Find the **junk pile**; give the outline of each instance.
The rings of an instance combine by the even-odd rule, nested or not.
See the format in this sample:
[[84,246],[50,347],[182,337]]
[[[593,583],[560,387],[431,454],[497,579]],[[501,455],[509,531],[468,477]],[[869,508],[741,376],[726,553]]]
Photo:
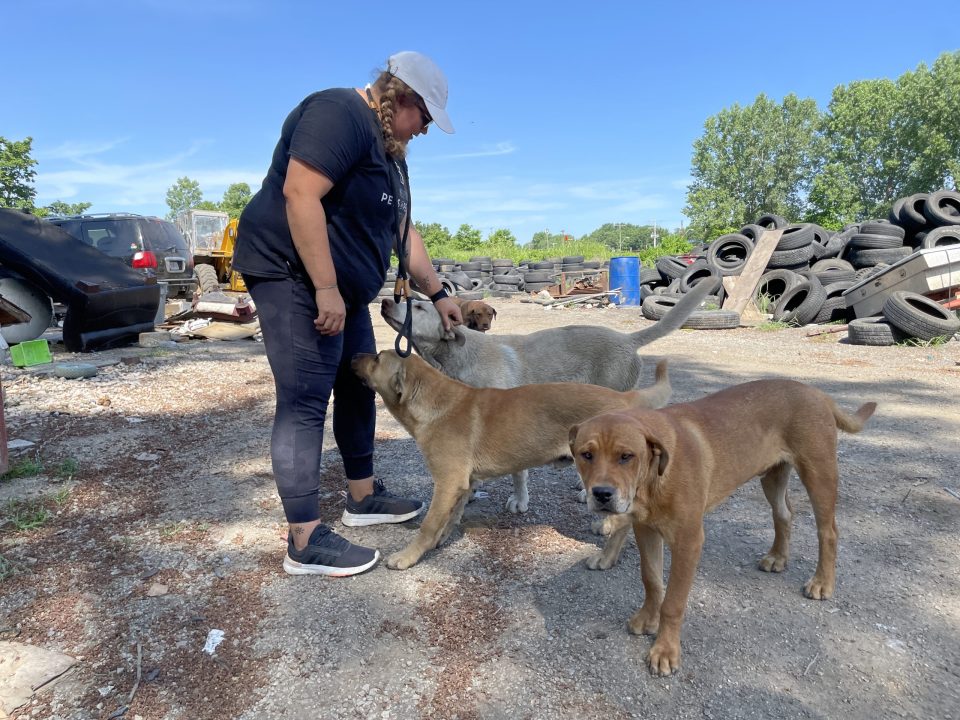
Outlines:
[[655,269],[641,269],[642,311],[646,318],[657,319],[679,296],[702,281],[713,287],[707,301],[727,310],[738,282],[746,279],[748,267],[760,276],[751,278],[752,290],[745,298],[775,321],[794,325],[833,324],[829,331],[846,330],[852,344],[887,345],[907,341],[917,343],[950,340],[960,329],[956,310],[960,307],[960,193],[946,190],[900,198],[892,206],[888,217],[849,225],[836,233],[811,223],[792,223],[779,215],[767,214],[735,233],[720,236],[708,244],[699,245],[683,256],[664,256],[657,260]]
[[197,337],[222,340],[234,340],[248,338],[260,339],[260,326],[253,300],[247,294],[230,294],[218,290],[210,292],[197,292],[192,302],[182,301],[168,304],[168,312],[172,308],[158,328],[169,331],[170,335],[177,339]]
[[[433,264],[447,293],[465,300],[480,300],[485,296],[506,297],[534,294],[545,291],[555,298],[584,291],[588,288],[593,288],[592,292],[600,292],[606,289],[606,272],[600,261],[586,261],[583,256],[572,256],[549,258],[543,261],[523,261],[515,265],[511,259],[493,259],[488,256],[473,256],[469,261],[459,263],[453,259],[441,258],[433,259]],[[397,270],[391,267],[379,295],[383,298],[392,297]]]

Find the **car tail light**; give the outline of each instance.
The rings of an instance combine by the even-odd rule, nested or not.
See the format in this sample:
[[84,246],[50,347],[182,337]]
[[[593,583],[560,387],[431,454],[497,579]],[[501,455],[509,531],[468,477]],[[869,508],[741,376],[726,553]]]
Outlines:
[[132,260],[132,268],[149,268],[156,269],[158,265],[156,257],[153,252],[148,250],[149,251],[140,251],[135,253]]

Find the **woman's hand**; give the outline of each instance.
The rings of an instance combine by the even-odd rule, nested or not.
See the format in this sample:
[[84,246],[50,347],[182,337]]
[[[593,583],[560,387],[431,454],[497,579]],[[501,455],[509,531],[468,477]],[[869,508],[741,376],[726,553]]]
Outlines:
[[334,336],[343,331],[345,320],[345,305],[337,287],[316,290],[315,295],[318,311],[318,315],[314,322],[316,329],[323,335]]
[[449,330],[455,325],[461,325],[463,321],[460,309],[449,297],[444,297],[435,302],[435,309],[439,312],[445,330]]

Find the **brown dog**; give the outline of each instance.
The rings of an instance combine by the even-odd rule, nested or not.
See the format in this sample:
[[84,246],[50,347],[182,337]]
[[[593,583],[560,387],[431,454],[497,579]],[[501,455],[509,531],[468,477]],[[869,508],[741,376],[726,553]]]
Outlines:
[[404,570],[415,564],[425,552],[440,545],[458,524],[473,485],[481,480],[569,459],[569,427],[602,412],[634,406],[660,407],[669,400],[670,389],[665,360],[657,364],[657,383],[649,388],[624,392],[581,383],[550,383],[526,385],[508,389],[476,388],[447,377],[416,355],[401,359],[395,351],[384,351],[376,355],[356,355],[351,364],[355,372],[381,396],[386,407],[414,438],[422,453],[434,481],[433,499],[416,538],[403,550],[387,558],[387,567]]
[[[680,629],[704,539],[703,516],[757,474],[773,511],[775,538],[771,549],[759,562],[761,571],[782,572],[788,559],[792,511],[786,492],[791,469],[795,467],[809,495],[816,519],[819,542],[819,561],[814,575],[803,588],[807,598],[828,599],[834,591],[837,539],[835,508],[838,481],[837,429],[858,433],[876,409],[876,403],[865,403],[852,417],[839,410],[831,398],[815,388],[790,380],[765,380],[738,385],[694,402],[655,410],[636,409],[599,415],[569,430],[570,449],[587,491],[589,508],[613,515],[621,520],[601,553],[587,562],[592,569],[609,567],[616,561],[631,523],[641,554],[641,572],[645,595],[643,605],[631,618],[627,627],[635,634],[657,634],[647,659],[652,674],[669,675],[680,666]],[[662,576],[664,539],[671,549],[671,571],[664,597]]]
[[452,295],[451,298],[460,308],[463,321],[468,328],[482,332],[485,332],[491,328],[493,319],[497,316],[496,309],[487,303],[481,300],[462,300]]

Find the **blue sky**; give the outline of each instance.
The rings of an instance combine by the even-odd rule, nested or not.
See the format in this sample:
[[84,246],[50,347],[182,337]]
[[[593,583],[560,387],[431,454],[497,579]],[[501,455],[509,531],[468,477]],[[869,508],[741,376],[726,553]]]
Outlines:
[[490,2],[485,3],[149,0],[102,1],[8,0],[3,4],[4,42],[0,44],[5,79],[0,104],[0,135],[16,140],[32,135],[38,203],[92,201],[91,212],[127,211],[165,215],[165,191],[182,175],[198,181],[207,199],[219,200],[228,184],[245,181],[256,191],[266,170],[284,117],[307,93],[327,87],[364,85],[393,51],[413,48],[431,56],[446,72],[450,86],[448,110],[458,132],[450,137],[435,129],[410,143],[414,219],[456,227],[467,222],[485,233],[507,227],[524,244],[540,229],[580,236],[608,222],[681,226],[693,142],[701,135],[705,118],[734,103],[750,104],[760,92],[779,101],[788,92],[815,99],[825,109],[834,86],[868,78],[895,77],[960,46],[956,22],[935,22],[897,2],[665,2]]

